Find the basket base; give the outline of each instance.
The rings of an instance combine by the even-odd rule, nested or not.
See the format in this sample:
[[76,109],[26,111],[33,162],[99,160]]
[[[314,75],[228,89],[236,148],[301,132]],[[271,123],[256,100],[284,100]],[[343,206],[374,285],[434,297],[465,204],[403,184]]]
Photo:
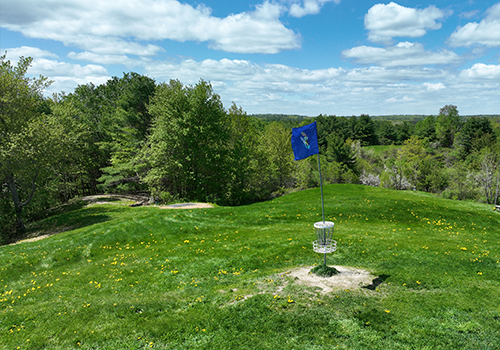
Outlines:
[[328,240],[325,242],[321,240],[315,240],[317,241],[313,241],[313,251],[315,252],[324,254],[328,253],[332,253],[337,250],[336,249],[336,241],[332,240]]

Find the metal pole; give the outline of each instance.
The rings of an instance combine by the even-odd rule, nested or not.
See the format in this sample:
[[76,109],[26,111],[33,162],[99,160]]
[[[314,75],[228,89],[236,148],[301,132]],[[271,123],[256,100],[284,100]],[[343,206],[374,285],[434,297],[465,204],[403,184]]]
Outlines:
[[[322,209],[322,213],[323,223],[325,223],[325,219],[324,200],[323,190],[322,181],[321,170],[320,161],[320,157],[319,153],[317,154],[318,160],[319,178],[320,182],[321,196]],[[323,232],[324,238],[323,243],[326,244],[326,232],[325,228],[323,228]],[[326,253],[324,253],[324,264],[326,267]]]
[[322,182],[321,170],[320,161],[320,157],[318,152],[318,162],[319,176],[321,192],[322,211],[323,224],[325,222],[325,218],[324,203],[323,189]]

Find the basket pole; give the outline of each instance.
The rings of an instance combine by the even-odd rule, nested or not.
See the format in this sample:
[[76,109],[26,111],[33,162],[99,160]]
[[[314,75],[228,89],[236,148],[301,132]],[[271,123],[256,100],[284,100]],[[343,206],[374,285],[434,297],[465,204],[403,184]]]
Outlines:
[[[325,219],[324,200],[323,190],[322,181],[321,168],[320,161],[320,157],[319,153],[317,154],[318,162],[319,177],[320,183],[321,195],[322,213],[323,223],[325,223]],[[324,242],[326,242],[326,232],[325,228],[323,228]],[[326,267],[326,253],[324,253],[324,264]]]

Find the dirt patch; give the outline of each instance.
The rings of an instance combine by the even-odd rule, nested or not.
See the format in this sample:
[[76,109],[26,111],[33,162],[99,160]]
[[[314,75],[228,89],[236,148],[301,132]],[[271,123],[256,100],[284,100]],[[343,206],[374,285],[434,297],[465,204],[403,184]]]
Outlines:
[[313,267],[311,266],[290,271],[287,275],[288,276],[295,280],[295,283],[315,287],[321,288],[321,293],[324,294],[340,290],[351,290],[371,285],[376,276],[365,270],[341,266],[331,266],[337,269],[340,273],[330,277],[321,277],[311,273],[310,272]]
[[96,195],[81,197],[77,199],[84,201],[88,203],[88,205],[99,204],[117,203],[130,205],[130,202],[148,202],[148,196],[136,195],[132,195],[110,194],[104,194],[100,195]]

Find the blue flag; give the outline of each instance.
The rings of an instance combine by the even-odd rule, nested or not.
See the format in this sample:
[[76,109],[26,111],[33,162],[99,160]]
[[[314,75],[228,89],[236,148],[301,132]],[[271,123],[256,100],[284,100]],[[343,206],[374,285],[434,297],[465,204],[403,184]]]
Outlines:
[[304,159],[312,155],[319,153],[318,141],[316,125],[316,122],[311,123],[302,127],[292,129],[291,143],[295,158],[296,162],[298,160]]

